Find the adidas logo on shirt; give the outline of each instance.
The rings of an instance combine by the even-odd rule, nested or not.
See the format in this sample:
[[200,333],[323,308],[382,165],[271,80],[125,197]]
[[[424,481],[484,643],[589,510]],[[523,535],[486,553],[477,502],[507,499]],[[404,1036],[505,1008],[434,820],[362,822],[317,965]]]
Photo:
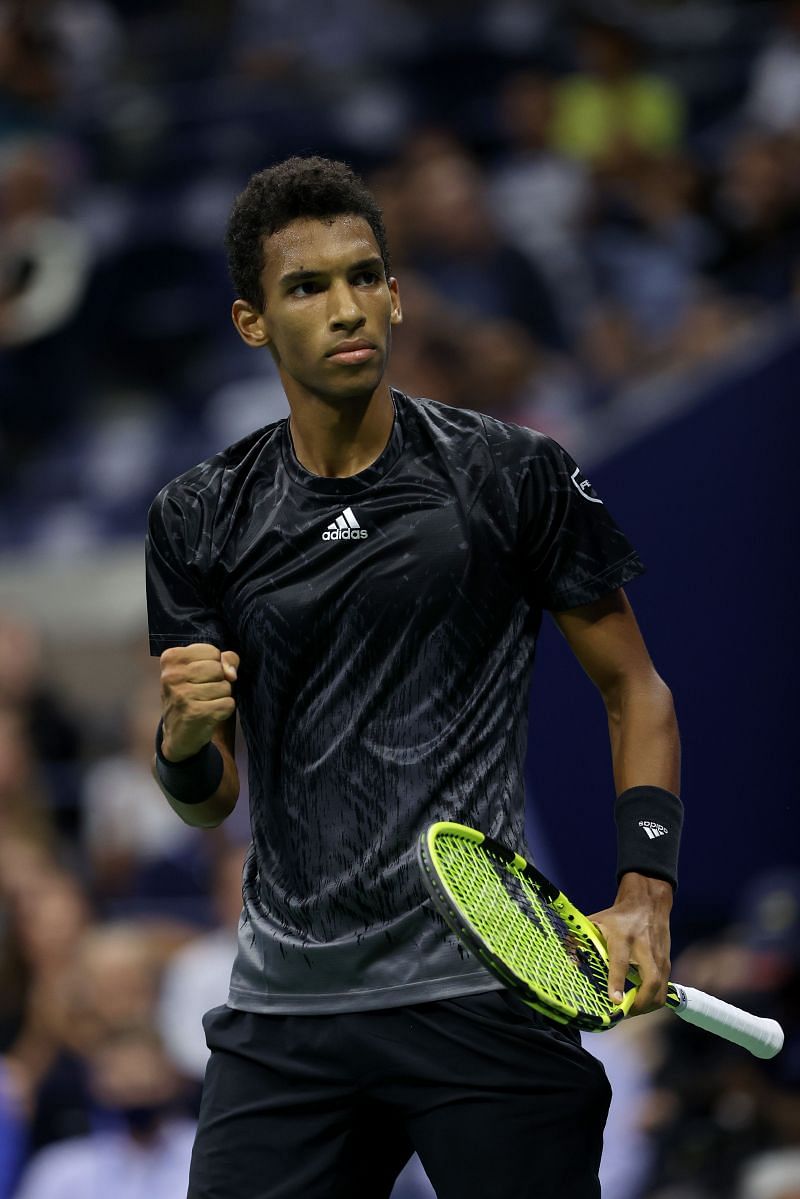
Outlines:
[[322,534],[322,540],[350,540],[366,538],[368,535],[368,531],[360,527],[352,509],[348,507],[332,522]]
[[638,826],[643,829],[649,839],[657,838],[668,834],[668,829],[662,825],[654,822],[641,820]]

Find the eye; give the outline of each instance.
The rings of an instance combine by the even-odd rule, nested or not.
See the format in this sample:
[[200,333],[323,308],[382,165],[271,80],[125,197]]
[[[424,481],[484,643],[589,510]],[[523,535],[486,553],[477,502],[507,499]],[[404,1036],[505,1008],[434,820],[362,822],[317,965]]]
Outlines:
[[365,270],[357,273],[354,277],[354,282],[357,284],[363,284],[367,286],[371,286],[380,281],[380,278],[376,271],[372,270]]
[[305,281],[295,285],[290,289],[289,294],[301,298],[315,294],[321,289],[321,285],[313,281]]

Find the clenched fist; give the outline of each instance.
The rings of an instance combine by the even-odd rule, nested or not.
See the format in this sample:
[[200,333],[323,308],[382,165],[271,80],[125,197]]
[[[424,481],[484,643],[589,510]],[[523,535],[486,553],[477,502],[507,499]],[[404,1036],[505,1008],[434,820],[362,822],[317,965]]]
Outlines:
[[211,644],[198,644],[168,649],[161,654],[161,694],[164,728],[164,736],[161,752],[166,759],[177,762],[193,755],[211,740],[216,727],[235,713],[236,704],[232,694],[232,686],[236,679],[240,658],[234,651],[221,651]]

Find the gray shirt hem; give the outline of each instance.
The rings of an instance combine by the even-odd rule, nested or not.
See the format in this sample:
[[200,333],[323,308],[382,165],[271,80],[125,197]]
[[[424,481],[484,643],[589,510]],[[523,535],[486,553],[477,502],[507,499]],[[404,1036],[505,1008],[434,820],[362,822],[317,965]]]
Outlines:
[[245,1011],[275,1014],[332,1014],[403,1006],[503,989],[503,984],[495,980],[484,968],[477,971],[455,977],[422,980],[378,989],[350,989],[344,992],[320,993],[284,993],[272,995],[242,987],[231,987],[227,1002],[228,1007]]

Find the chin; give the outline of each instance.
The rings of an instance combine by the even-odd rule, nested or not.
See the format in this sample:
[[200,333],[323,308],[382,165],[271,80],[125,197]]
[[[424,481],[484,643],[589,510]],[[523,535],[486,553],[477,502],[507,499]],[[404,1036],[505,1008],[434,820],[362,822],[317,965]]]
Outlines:
[[326,394],[332,399],[344,402],[362,400],[371,397],[380,385],[383,377],[382,373],[378,374],[365,372],[363,377],[349,380],[342,380],[340,384],[333,386],[329,386],[326,390]]

